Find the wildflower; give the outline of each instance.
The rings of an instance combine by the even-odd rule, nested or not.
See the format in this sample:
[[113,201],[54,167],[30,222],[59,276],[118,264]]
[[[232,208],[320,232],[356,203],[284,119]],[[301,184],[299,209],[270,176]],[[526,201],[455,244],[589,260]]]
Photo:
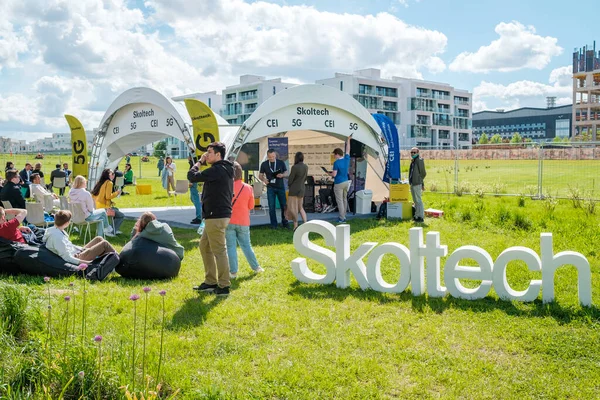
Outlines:
[[151,290],[151,288],[149,287],[144,287],[143,290],[145,293],[149,293]]
[[159,293],[159,295],[164,296],[166,295],[166,290],[161,290]]
[[71,297],[69,296],[65,296],[64,299],[67,303],[68,302],[71,300]]
[[84,271],[88,268],[88,264],[84,263],[82,263],[76,268],[80,271]]
[[51,279],[50,277],[46,276],[42,279],[44,279],[44,282],[48,283]]
[[129,299],[133,301],[135,301],[139,300],[140,296],[136,294],[134,294],[130,296]]
[[85,375],[84,371],[80,371],[78,374],[79,378],[82,379],[86,376]]
[[101,342],[103,338],[101,335],[97,335],[94,337],[94,341],[97,342]]

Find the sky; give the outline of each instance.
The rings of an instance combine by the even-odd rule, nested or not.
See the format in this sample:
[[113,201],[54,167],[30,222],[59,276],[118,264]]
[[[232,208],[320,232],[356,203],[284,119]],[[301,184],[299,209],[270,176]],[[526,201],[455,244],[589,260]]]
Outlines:
[[0,136],[32,140],[58,132],[69,132],[64,113],[79,117],[87,131],[97,127],[107,108],[118,95],[131,87],[149,86],[169,97],[197,92],[218,91],[238,83],[240,74],[254,74],[295,83],[312,83],[316,80],[332,77],[335,72],[349,73],[363,68],[379,68],[383,78],[399,76],[447,83],[473,93],[473,111],[502,108],[545,107],[546,96],[557,96],[557,104],[570,104],[572,91],[571,68],[573,50],[600,40],[595,13],[596,0],[579,0],[576,7],[554,0],[455,0],[282,0],[276,1],[224,0],[0,0]]

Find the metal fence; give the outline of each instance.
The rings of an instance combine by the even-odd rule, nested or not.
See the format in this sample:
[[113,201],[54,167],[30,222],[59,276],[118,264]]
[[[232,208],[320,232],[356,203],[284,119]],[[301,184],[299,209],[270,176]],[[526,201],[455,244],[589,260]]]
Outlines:
[[[445,193],[491,195],[524,195],[536,198],[552,197],[557,198],[572,198],[576,196],[585,199],[600,200],[600,142],[581,142],[579,143],[542,143],[483,145],[476,145],[469,149],[420,147],[420,152],[425,161],[427,171],[426,190]],[[401,166],[403,178],[407,178],[410,161],[409,150],[403,150],[401,156]]]

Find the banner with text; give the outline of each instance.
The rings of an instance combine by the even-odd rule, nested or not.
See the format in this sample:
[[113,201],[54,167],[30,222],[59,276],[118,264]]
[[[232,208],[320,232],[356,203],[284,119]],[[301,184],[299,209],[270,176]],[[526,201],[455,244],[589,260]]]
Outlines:
[[88,160],[87,141],[84,128],[79,120],[73,116],[69,115],[64,115],[69,125],[71,132],[72,163],[72,172],[73,176],[82,175],[87,179],[88,175]]
[[208,146],[210,143],[219,141],[219,127],[215,116],[212,110],[204,103],[198,100],[192,99],[185,99],[184,102],[192,121],[193,131],[193,137],[196,150],[196,155],[198,158],[207,151]]
[[371,114],[381,129],[388,146],[388,158],[384,175],[383,181],[388,183],[392,180],[400,180],[400,155],[398,131],[392,120],[388,117],[382,114],[377,114]]

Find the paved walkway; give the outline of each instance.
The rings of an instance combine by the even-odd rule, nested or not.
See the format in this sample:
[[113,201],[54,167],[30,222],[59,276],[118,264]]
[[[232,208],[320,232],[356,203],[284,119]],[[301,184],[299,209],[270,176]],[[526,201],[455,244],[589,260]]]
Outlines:
[[[156,215],[157,219],[163,222],[167,222],[171,226],[181,228],[197,229],[197,225],[190,224],[190,222],[195,216],[195,210],[193,206],[177,206],[173,207],[136,208],[123,208],[119,210],[124,213],[126,218],[136,220],[143,212],[150,211]],[[265,226],[270,224],[269,215],[263,211],[259,210],[256,213],[251,215],[251,226]],[[306,213],[309,220],[319,219],[317,220],[336,221],[338,217],[338,212],[331,213]],[[375,213],[364,215],[348,213],[346,219],[363,218],[375,218]],[[278,222],[281,215],[279,209],[278,211]]]

